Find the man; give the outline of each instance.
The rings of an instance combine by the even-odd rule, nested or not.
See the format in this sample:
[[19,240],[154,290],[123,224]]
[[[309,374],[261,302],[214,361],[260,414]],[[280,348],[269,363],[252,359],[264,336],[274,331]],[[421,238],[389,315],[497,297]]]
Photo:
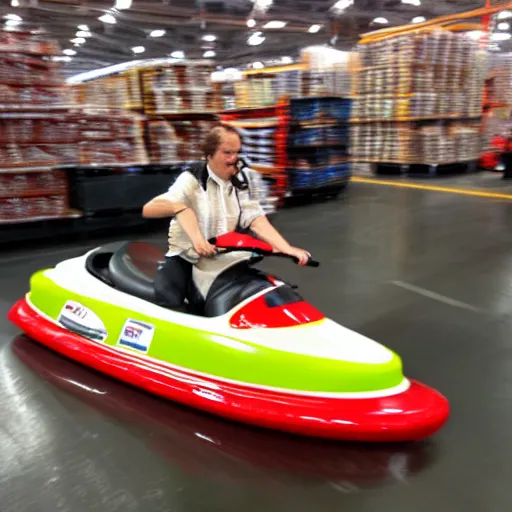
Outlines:
[[257,201],[252,198],[250,191],[240,182],[237,164],[241,146],[241,138],[234,128],[218,126],[212,129],[206,136],[202,149],[207,161],[191,171],[183,172],[167,192],[155,198],[144,206],[143,215],[147,218],[174,217],[169,227],[169,248],[165,263],[160,270],[155,281],[155,290],[158,304],[173,309],[182,309],[194,267],[207,261],[210,269],[202,274],[211,276],[198,286],[204,298],[215,276],[236,259],[248,257],[237,254],[216,255],[216,249],[207,240],[239,228],[250,229],[259,237],[273,246],[276,251],[296,257],[301,265],[305,265],[311,256],[308,252],[290,245],[269,222]]

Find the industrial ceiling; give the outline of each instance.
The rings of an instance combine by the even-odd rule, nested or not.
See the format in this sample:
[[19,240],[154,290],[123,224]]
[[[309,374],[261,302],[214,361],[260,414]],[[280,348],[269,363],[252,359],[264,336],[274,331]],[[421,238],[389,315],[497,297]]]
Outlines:
[[[41,28],[58,40],[67,54],[64,69],[68,75],[135,59],[163,57],[182,51],[186,58],[214,57],[220,67],[243,65],[255,60],[262,61],[287,57],[296,58],[301,48],[326,43],[340,49],[348,49],[356,43],[360,34],[383,27],[410,23],[414,18],[423,17],[427,19],[482,7],[484,0],[154,0],[2,0],[0,14],[5,17],[10,14],[20,18],[18,27]],[[263,28],[270,21],[287,22],[283,28]],[[380,24],[375,18],[384,18],[388,24]],[[247,44],[252,33],[254,44]],[[87,30],[77,34],[83,24]],[[6,21],[15,27],[16,21]]]

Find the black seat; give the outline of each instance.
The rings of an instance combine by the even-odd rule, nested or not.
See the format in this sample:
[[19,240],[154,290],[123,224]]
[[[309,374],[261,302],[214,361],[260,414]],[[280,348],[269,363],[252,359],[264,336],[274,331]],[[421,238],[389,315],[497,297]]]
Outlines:
[[219,316],[227,313],[234,307],[255,294],[259,292],[272,287],[273,285],[263,273],[249,266],[248,262],[242,262],[229,268],[217,277],[213,283],[209,291],[205,302],[204,311],[204,316],[211,317]]
[[[123,292],[156,304],[154,283],[159,266],[165,261],[165,253],[154,245],[141,242],[120,242],[100,247],[89,255],[86,261],[86,268],[93,275],[105,283]],[[238,304],[255,294],[273,286],[265,275],[252,267],[245,261],[229,268],[217,277],[212,285],[205,301],[203,302],[191,279],[188,297],[190,313],[202,316],[213,317],[225,314]]]
[[165,254],[156,246],[148,243],[140,242],[127,242],[116,251],[110,259],[108,268],[111,281],[114,286],[119,290],[150,302],[155,302],[154,281],[160,264],[164,262],[165,258]]
[[121,242],[114,242],[100,247],[91,252],[86,259],[85,265],[88,272],[101,281],[110,286],[114,286],[109,273],[109,263],[114,253],[127,243],[125,240]]

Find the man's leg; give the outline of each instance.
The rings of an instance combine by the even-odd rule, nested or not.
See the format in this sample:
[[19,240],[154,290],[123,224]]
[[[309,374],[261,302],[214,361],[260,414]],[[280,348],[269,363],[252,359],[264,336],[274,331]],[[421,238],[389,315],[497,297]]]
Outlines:
[[155,293],[157,304],[163,307],[184,311],[184,301],[186,297],[192,273],[192,264],[178,256],[167,258],[165,262],[159,270],[155,282]]

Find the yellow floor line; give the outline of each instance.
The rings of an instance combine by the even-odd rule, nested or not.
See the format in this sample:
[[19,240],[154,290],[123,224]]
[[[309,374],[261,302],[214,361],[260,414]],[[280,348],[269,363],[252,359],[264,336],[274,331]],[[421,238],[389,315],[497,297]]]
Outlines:
[[392,181],[352,176],[351,181],[356,182],[390,186],[416,189],[433,191],[447,193],[480,197],[500,199],[512,200],[512,194],[508,194],[495,192],[488,192],[470,189],[465,189],[428,185],[408,183],[404,183]]

